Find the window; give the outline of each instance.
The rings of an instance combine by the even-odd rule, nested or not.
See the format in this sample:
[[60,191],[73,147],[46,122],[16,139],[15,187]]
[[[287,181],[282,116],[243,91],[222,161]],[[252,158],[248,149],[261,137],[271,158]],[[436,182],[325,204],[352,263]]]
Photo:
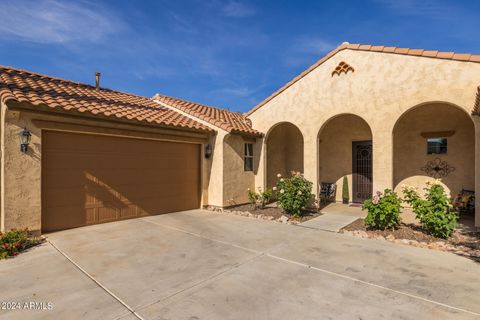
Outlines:
[[244,171],[253,171],[253,144],[251,143],[245,143],[244,150]]
[[447,138],[427,138],[427,153],[430,154],[446,154],[447,152]]

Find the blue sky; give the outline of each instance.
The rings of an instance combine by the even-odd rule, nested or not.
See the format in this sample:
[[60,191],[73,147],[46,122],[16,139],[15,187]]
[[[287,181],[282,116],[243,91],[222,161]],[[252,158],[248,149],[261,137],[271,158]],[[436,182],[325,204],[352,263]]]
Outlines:
[[0,65],[11,66],[87,83],[94,83],[94,71],[102,71],[102,86],[150,97],[157,92],[235,111],[247,111],[342,42],[373,44],[473,53],[480,53],[479,26],[480,1],[406,0],[308,1],[210,1],[206,0],[176,1],[118,1],[0,0]]

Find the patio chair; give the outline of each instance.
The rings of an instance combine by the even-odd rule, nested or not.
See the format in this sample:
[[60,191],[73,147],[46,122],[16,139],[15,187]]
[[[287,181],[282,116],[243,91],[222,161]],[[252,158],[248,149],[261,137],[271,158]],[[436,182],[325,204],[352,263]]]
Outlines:
[[334,202],[336,197],[336,183],[321,182],[320,189],[320,204],[324,203],[326,204],[329,202]]
[[475,192],[471,190],[462,189],[460,193],[452,200],[452,205],[455,210],[461,213],[470,213],[474,212],[475,206]]

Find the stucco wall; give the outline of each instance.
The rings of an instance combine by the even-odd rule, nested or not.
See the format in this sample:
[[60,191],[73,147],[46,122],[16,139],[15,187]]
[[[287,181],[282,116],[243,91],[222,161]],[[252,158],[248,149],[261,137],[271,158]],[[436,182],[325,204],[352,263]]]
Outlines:
[[224,206],[224,199],[223,192],[224,188],[223,184],[224,174],[223,162],[224,146],[224,139],[227,133],[222,131],[219,131],[216,136],[211,138],[209,142],[214,150],[210,159],[204,159],[207,174],[204,181],[207,185],[206,187],[208,196],[204,200],[204,205],[208,205],[220,207]]
[[[458,106],[470,114],[473,107],[477,87],[480,83],[480,64],[475,63],[363,51],[342,50],[277,96],[249,115],[255,129],[266,132],[276,124],[286,121],[291,122],[299,128],[304,138],[304,169],[306,178],[314,182],[315,194],[318,190],[318,133],[323,124],[329,119],[338,114],[349,113],[361,116],[369,125],[372,131],[373,142],[373,190],[380,190],[393,187],[393,127],[403,113],[415,106],[430,102],[447,102]],[[331,73],[342,60],[353,66],[356,71],[332,76]],[[261,165],[256,178],[256,185],[263,186],[266,182],[265,165]],[[266,158],[263,153],[261,160],[263,164]]]
[[255,161],[258,157],[254,150],[254,171],[244,171],[244,143],[255,143],[254,140],[245,140],[242,136],[229,134],[224,138],[223,149],[223,186],[224,190],[223,197],[223,206],[228,206],[246,203],[248,202],[247,189],[249,188],[253,190],[255,188],[254,179],[254,173],[258,168],[258,162]]
[[290,123],[281,123],[272,129],[268,134],[266,139],[267,161],[267,187],[272,187],[276,185],[277,181],[277,174],[281,174],[283,176],[289,176],[292,171],[304,172],[303,161],[303,138],[301,133],[297,127]]
[[[473,122],[465,112],[450,105],[442,104],[428,104],[414,109],[406,113],[397,123],[394,130],[394,186],[396,191],[400,191],[402,184],[412,185],[423,189],[426,180],[432,180],[421,169],[427,162],[438,158],[456,169],[441,179],[447,191],[454,197],[463,188],[471,190],[475,190],[475,131]],[[455,131],[452,136],[447,138],[448,150],[447,154],[434,155],[428,155],[426,138],[421,135],[422,132],[439,132],[442,131]]]
[[[32,124],[29,116],[19,112],[6,112],[5,116],[4,131],[2,142],[2,201],[1,208],[3,221],[2,226],[3,231],[15,228],[28,228],[33,231],[40,231],[41,225],[41,130]],[[26,154],[20,152],[19,132],[26,126],[32,135],[30,146]]]
[[364,141],[371,140],[371,133],[367,123],[362,119],[354,115],[341,115],[328,121],[322,129],[319,135],[319,182],[337,183],[336,201],[342,201],[342,195],[343,177],[347,176],[349,187],[349,199],[352,200],[352,141]]
[[[39,120],[61,126],[81,126],[97,133],[129,137],[138,137],[142,138],[200,143],[205,137],[197,134],[181,132],[174,130],[154,128],[142,128],[131,125],[107,122],[100,122],[92,120],[36,113],[5,110],[5,105],[2,109],[5,113],[2,123],[3,133],[1,143],[2,157],[1,166],[1,227],[3,231],[15,228],[28,228],[33,231],[41,231],[41,137],[42,129],[37,125]],[[25,127],[31,132],[32,136],[28,152],[24,154],[20,152],[19,133]],[[203,174],[202,196],[206,194],[209,187],[209,174]],[[208,168],[210,164],[203,160],[203,167]],[[222,186],[221,180],[215,187]]]

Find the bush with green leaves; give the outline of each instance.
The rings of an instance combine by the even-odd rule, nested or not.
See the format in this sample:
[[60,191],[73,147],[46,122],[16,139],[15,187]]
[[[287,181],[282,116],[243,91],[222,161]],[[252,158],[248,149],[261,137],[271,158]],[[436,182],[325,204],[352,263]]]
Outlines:
[[0,260],[6,258],[10,256],[16,256],[20,252],[29,248],[39,243],[41,241],[38,239],[30,238],[27,229],[23,230],[12,230],[5,233],[0,233]]
[[311,195],[313,183],[304,178],[300,172],[292,172],[291,177],[282,178],[280,174],[276,175],[279,179],[276,187],[279,206],[284,209],[287,214],[294,216],[302,216],[311,198]]
[[273,193],[272,189],[268,188],[266,188],[263,192],[261,187],[258,188],[258,193],[248,189],[248,197],[249,201],[253,207],[254,209],[259,208],[263,209],[267,203],[272,199]]
[[426,187],[424,188],[425,192],[424,198],[421,198],[416,189],[412,187],[406,186],[403,187],[404,201],[410,205],[425,231],[433,236],[446,239],[451,236],[456,226],[458,217],[456,212],[452,211],[449,198],[439,180],[436,180],[432,182],[428,181]]
[[366,225],[373,228],[385,230],[386,229],[393,229],[399,225],[401,221],[400,213],[402,208],[401,203],[402,201],[396,193],[389,189],[385,189],[383,193],[379,191],[370,199],[366,200],[363,204],[362,209],[367,211],[368,213],[364,221]]

